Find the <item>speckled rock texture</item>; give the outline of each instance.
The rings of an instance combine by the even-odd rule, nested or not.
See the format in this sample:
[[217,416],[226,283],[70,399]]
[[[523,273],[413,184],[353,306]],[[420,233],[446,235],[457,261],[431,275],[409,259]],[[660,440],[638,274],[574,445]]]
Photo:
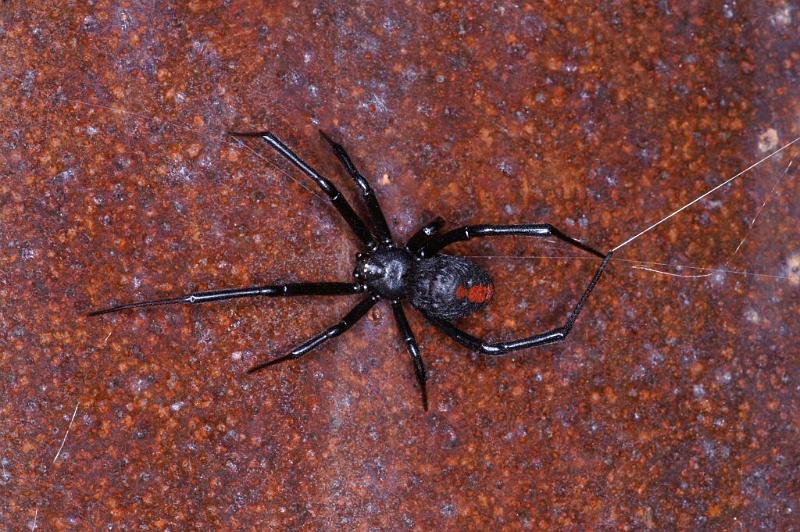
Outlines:
[[[84,317],[91,308],[193,291],[282,281],[350,280],[359,243],[312,183],[256,139],[241,146],[224,131],[269,128],[340,186],[356,204],[355,187],[316,132],[321,127],[346,146],[377,192],[395,236],[402,241],[438,214],[450,224],[545,222],[606,251],[800,135],[800,2],[528,2],[428,1],[0,2],[0,526],[6,530],[167,529],[563,529],[800,529],[800,237],[799,145],[790,147],[620,250],[566,343],[494,358],[471,354],[410,312],[430,375],[431,411],[423,412],[411,364],[384,303],[347,333],[300,361],[246,376],[249,366],[280,354],[345,314],[356,298],[242,301]],[[495,276],[495,301],[463,324],[468,330],[499,341],[560,324],[599,263],[555,242],[496,238],[453,246],[453,251],[473,256]]]

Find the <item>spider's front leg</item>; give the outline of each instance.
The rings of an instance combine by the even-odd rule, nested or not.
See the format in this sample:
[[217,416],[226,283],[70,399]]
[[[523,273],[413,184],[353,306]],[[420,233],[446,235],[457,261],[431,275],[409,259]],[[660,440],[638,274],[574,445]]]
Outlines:
[[242,288],[222,289],[192,293],[170,298],[122,304],[89,312],[86,316],[95,316],[117,312],[124,310],[175,304],[187,304],[192,305],[240,298],[263,297],[318,296],[339,296],[355,294],[364,292],[364,286],[359,283],[327,282],[309,282],[305,283],[291,283],[272,285],[257,286]]
[[331,181],[321,175],[312,167],[293,152],[273,134],[267,131],[245,132],[237,132],[229,131],[228,134],[237,137],[258,137],[266,142],[285,158],[316,182],[319,187],[327,196],[360,240],[370,249],[375,249],[376,245],[375,238],[341,193]]
[[350,175],[355,181],[367,206],[372,224],[374,230],[378,239],[384,244],[391,244],[392,240],[386,220],[375,194],[366,178],[360,173],[343,147],[343,146],[337,143],[324,132],[321,129],[319,132],[322,137],[329,145],[338,159]]

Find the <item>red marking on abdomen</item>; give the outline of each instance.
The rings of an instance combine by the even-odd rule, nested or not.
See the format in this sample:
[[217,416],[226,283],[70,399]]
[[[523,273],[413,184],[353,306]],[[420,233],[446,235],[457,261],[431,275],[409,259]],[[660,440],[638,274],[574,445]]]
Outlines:
[[470,302],[476,304],[482,304],[488,301],[493,295],[493,286],[489,284],[482,285],[480,284],[467,288],[463,285],[458,285],[455,294],[457,298],[462,299],[466,298]]

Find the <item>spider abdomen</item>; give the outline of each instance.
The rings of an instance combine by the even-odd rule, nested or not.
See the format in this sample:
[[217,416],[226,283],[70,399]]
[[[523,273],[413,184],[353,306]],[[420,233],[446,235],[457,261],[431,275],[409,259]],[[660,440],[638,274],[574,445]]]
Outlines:
[[413,274],[411,290],[409,295],[412,305],[423,311],[447,320],[458,320],[482,308],[493,296],[493,283],[490,275],[473,262],[461,257],[441,254],[418,262]]

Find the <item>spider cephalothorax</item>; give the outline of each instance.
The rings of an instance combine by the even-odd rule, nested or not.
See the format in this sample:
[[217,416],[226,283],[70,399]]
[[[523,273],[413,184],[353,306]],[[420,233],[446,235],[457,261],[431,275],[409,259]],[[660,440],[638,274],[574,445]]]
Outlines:
[[412,278],[414,270],[414,258],[405,250],[393,247],[382,247],[370,253],[357,255],[357,265],[353,275],[356,280],[364,283],[366,290],[373,292],[384,298],[395,299],[405,299],[409,291],[409,284]]
[[[344,332],[365,315],[370,308],[383,298],[390,301],[398,328],[411,356],[422,393],[423,405],[427,411],[426,373],[419,349],[404,312],[402,302],[409,302],[429,321],[443,332],[468,348],[490,355],[549,344],[565,339],[611,257],[565,235],[549,224],[493,225],[470,225],[439,233],[444,223],[441,217],[424,226],[402,246],[395,245],[377,200],[368,182],[359,172],[342,146],[321,133],[359,188],[368,210],[371,228],[358,216],[334,185],[301,159],[270,132],[230,133],[239,137],[260,137],[317,183],[364,245],[365,251],[357,255],[353,282],[303,282],[201,292],[172,298],[119,305],[88,313],[92,316],[128,309],[178,303],[191,304],[245,297],[316,296],[337,296],[364,293],[365,297],[336,324],[294,348],[288,354],[251,367],[250,373],[284,361],[299,358],[326,341]],[[603,259],[585,291],[560,327],[524,338],[505,342],[488,342],[467,333],[451,323],[479,310],[491,300],[494,290],[490,276],[476,264],[464,258],[440,253],[443,248],[455,242],[476,238],[504,235],[556,238]]]
[[428,258],[415,257],[409,251],[392,246],[358,254],[354,278],[364,284],[364,290],[388,299],[409,300],[413,306],[422,311],[446,320],[456,320],[475,312],[487,304],[493,295],[493,284],[489,275],[476,264],[465,258],[441,254]]

